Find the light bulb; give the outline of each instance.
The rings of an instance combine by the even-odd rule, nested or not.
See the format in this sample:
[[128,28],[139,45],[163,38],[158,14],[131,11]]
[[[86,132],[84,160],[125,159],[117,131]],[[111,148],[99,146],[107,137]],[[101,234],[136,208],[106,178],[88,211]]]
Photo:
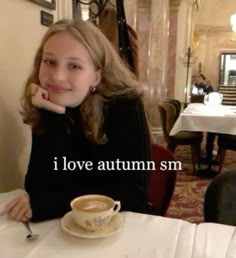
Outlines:
[[232,26],[235,27],[236,25],[236,13],[232,15],[231,14],[230,21]]

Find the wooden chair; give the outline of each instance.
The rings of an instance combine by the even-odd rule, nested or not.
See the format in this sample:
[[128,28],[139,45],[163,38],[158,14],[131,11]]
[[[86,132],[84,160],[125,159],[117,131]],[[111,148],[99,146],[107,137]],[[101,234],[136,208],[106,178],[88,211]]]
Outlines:
[[236,171],[231,171],[219,175],[212,180],[207,189],[204,200],[204,213],[205,221],[208,222],[218,223],[236,226],[236,197],[235,199],[236,193]]
[[227,150],[231,150],[236,151],[236,135],[223,134],[219,134],[218,139],[218,143],[219,149],[218,153],[219,157],[219,172],[221,172],[223,167],[224,162]]
[[170,99],[169,102],[170,104],[174,105],[175,109],[176,109],[176,113],[175,120],[177,120],[180,114],[181,110],[181,102],[179,100],[175,99]]
[[196,163],[200,164],[200,153],[201,149],[202,133],[194,132],[180,132],[173,136],[170,136],[170,132],[175,122],[176,112],[175,108],[172,104],[168,103],[164,103],[160,105],[159,104],[159,109],[161,121],[162,128],[164,137],[167,144],[168,149],[174,152],[177,145],[190,145],[191,147],[192,159],[193,170],[193,174],[195,174],[196,170]]
[[156,170],[150,172],[150,183],[148,192],[149,200],[152,204],[155,209],[157,215],[164,216],[168,208],[175,188],[176,178],[176,170],[173,170],[168,167],[167,166],[167,170],[162,170],[162,162],[172,162],[176,160],[173,155],[169,150],[162,146],[158,144],[152,144],[152,156],[154,163],[155,161],[155,166]]

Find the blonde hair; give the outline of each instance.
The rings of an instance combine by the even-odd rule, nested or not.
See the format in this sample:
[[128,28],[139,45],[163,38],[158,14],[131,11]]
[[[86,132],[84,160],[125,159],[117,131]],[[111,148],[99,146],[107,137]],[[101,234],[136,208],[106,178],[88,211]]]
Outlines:
[[139,84],[134,75],[123,62],[107,39],[97,27],[90,22],[86,22],[80,19],[74,20],[65,19],[57,22],[51,26],[43,38],[35,56],[33,69],[26,83],[22,98],[22,105],[23,109],[22,113],[24,122],[31,125],[33,129],[37,131],[42,125],[39,110],[31,104],[31,100],[30,87],[31,83],[39,84],[39,70],[42,58],[43,48],[47,40],[52,36],[57,33],[65,32],[69,33],[85,46],[89,53],[97,70],[102,69],[102,80],[96,88],[96,92],[89,94],[81,104],[80,109],[85,134],[88,138],[97,143],[106,143],[106,137],[102,131],[103,117],[103,105],[106,100],[114,96],[125,95],[130,96],[141,95]]

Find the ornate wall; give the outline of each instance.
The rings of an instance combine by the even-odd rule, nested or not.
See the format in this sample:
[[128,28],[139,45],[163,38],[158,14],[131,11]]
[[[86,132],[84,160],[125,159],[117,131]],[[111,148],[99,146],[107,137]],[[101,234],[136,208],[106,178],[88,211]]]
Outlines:
[[236,33],[232,32],[231,27],[223,26],[211,26],[203,25],[201,26],[199,25],[195,27],[195,31],[199,33],[200,37],[199,48],[197,52],[198,60],[193,69],[193,73],[198,72],[200,62],[201,66],[201,71],[208,79],[212,81],[213,86],[217,89],[219,85],[219,59],[220,53],[225,52],[236,52]]

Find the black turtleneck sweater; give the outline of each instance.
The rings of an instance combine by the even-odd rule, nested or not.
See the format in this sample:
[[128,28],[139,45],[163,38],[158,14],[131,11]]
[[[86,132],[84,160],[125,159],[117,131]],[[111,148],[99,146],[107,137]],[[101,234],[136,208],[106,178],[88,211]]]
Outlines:
[[[108,138],[107,144],[99,144],[93,143],[88,139],[84,135],[81,123],[79,107],[66,110],[66,114],[62,115],[54,113],[44,110],[40,110],[44,128],[44,132],[41,135],[33,133],[32,138],[32,146],[30,160],[25,180],[25,189],[29,194],[33,214],[32,221],[40,221],[60,217],[70,210],[70,201],[75,197],[86,194],[104,194],[121,201],[122,210],[146,213],[152,213],[152,210],[147,203],[147,192],[149,173],[145,170],[122,170],[122,164],[118,161],[142,161],[146,162],[151,160],[149,131],[145,117],[143,105],[139,98],[130,98],[120,97],[106,104],[103,129]],[[105,170],[105,164],[111,166],[112,162],[115,167],[109,167],[109,170]],[[80,167],[76,164],[76,162],[80,162]]]

